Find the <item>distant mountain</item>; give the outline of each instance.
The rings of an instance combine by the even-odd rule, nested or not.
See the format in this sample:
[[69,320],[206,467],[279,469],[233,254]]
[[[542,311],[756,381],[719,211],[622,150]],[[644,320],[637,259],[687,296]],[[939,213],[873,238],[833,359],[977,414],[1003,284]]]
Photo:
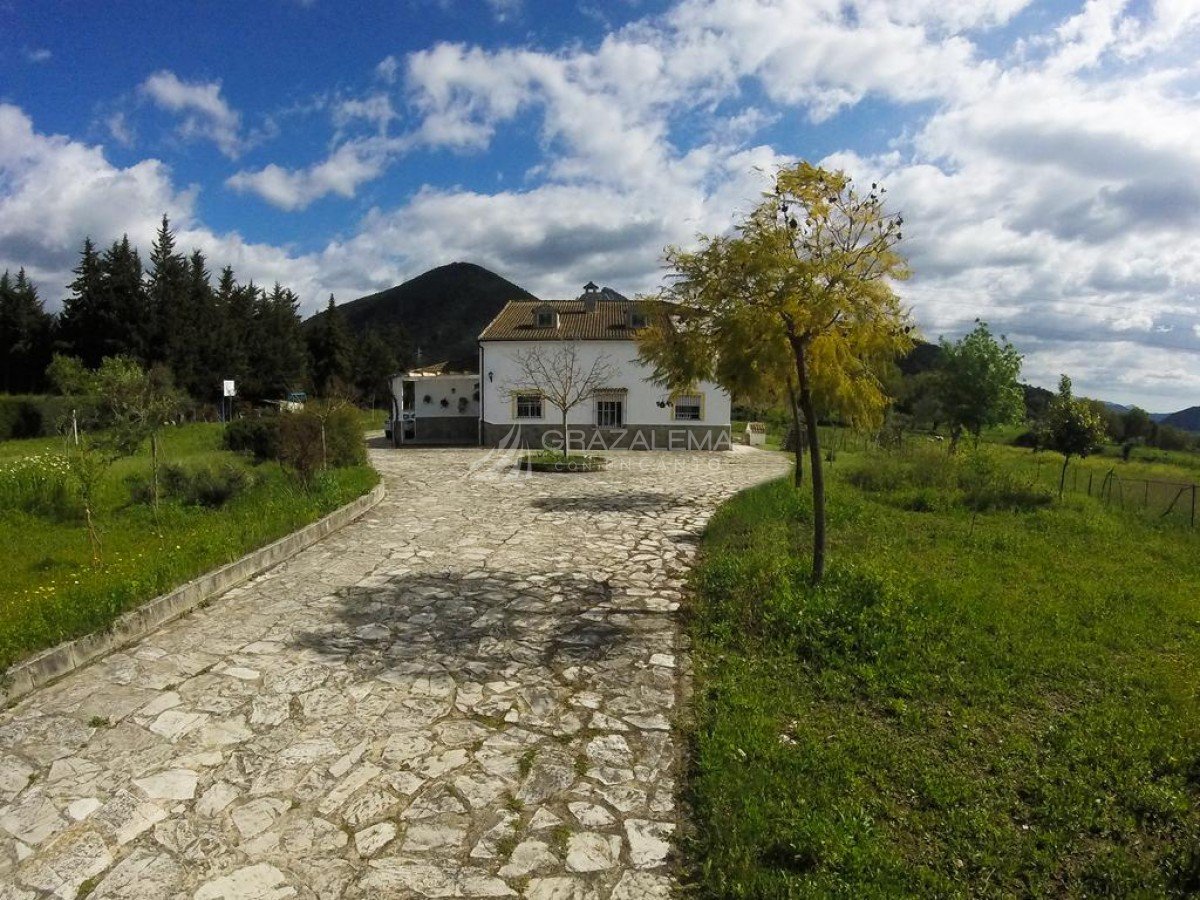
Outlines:
[[606,286],[600,289],[600,293],[603,300],[614,301],[629,302],[630,298],[609,287]]
[[[1125,413],[1134,407],[1110,401],[1100,401],[1108,408],[1118,413]],[[1149,412],[1147,414],[1151,421],[1157,422],[1161,422],[1173,415],[1181,415],[1189,411],[1185,410],[1180,413],[1161,413]]]
[[476,338],[509,300],[537,299],[529,291],[478,265],[465,262],[455,262],[429,270],[397,286],[339,305],[338,309],[351,330],[359,335],[371,330],[394,334],[398,327],[405,335],[409,359],[404,362],[423,365],[472,357],[477,353]]
[[1161,424],[1165,424],[1175,428],[1193,432],[1200,432],[1200,406],[1194,406],[1189,408],[1169,414],[1158,420]]

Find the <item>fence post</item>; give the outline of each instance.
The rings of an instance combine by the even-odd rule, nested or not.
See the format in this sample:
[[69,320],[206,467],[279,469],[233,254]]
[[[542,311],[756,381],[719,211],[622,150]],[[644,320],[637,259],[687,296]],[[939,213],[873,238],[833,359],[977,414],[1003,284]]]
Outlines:
[[1092,491],[1093,473],[1089,472],[1088,478],[1087,489],[1087,494],[1090,498],[1092,495]]
[[1197,486],[1194,482],[1192,486],[1191,508],[1190,527],[1195,528],[1197,491]]

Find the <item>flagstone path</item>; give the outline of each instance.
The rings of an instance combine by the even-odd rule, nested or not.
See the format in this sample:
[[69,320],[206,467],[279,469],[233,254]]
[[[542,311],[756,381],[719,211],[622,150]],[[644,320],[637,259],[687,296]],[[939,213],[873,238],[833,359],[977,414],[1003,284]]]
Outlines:
[[408,897],[663,898],[671,893],[677,748],[671,729],[680,685],[676,622],[682,574],[712,507],[738,489],[784,472],[784,457],[741,448],[731,453],[618,453],[607,473],[513,477],[480,450],[373,450],[372,460],[386,478],[388,497],[363,518],[289,561],[131,646],[36,692],[0,716],[0,900],[63,897],[223,900]]

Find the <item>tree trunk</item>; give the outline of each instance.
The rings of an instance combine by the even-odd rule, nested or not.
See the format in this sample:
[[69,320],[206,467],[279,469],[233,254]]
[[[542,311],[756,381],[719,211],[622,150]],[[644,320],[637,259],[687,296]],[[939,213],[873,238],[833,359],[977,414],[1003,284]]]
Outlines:
[[798,339],[792,341],[797,373],[799,400],[804,417],[810,457],[813,505],[813,554],[811,582],[814,586],[822,580],[825,569],[826,545],[826,514],[825,489],[816,414],[808,375],[804,344]]
[[157,521],[157,517],[159,506],[159,464],[157,434],[153,432],[150,436],[150,443],[152,467],[152,506]]
[[568,410],[564,408],[562,411],[562,426],[563,448],[563,457],[564,461],[568,458],[570,453],[569,436],[567,421]]
[[322,418],[321,423],[322,460],[322,471],[327,471],[328,465],[327,443],[325,422]]
[[793,423],[793,429],[796,440],[793,448],[794,458],[794,486],[798,488],[803,484],[803,448],[801,444],[801,415],[794,385],[789,378],[788,383],[788,391]]
[[1060,482],[1058,495],[1060,500],[1062,499],[1065,487],[1065,479],[1067,472],[1070,456],[1064,456],[1064,460],[1060,475]]

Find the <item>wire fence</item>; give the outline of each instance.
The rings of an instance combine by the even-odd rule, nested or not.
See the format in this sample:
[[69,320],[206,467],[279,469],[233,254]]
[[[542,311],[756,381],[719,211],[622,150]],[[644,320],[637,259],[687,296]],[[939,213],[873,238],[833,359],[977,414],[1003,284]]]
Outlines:
[[[1069,465],[1063,485],[1064,492],[1094,497],[1106,507],[1128,512],[1136,512],[1151,518],[1184,524],[1193,529],[1196,525],[1198,496],[1198,485],[1193,482],[1132,478],[1118,474],[1115,467],[1103,471],[1077,464]],[[1054,459],[1041,459],[1040,454],[1034,465],[1034,481],[1057,491],[1061,474],[1061,465]]]
[[[1133,478],[1120,474],[1115,467],[1099,470],[1095,465],[1072,461],[1068,466],[1063,486],[1063,492],[1093,497],[1107,508],[1142,515],[1147,518],[1195,528],[1200,504],[1200,486],[1195,482]],[[819,429],[823,452],[829,453],[865,451],[878,448],[880,444],[875,436],[845,428],[823,427]],[[1045,488],[1056,494],[1059,489],[1062,467],[1061,458],[1047,453],[1035,453],[1028,465],[1031,485]],[[896,448],[903,452],[920,442],[925,444],[931,439],[927,436],[904,436]]]

